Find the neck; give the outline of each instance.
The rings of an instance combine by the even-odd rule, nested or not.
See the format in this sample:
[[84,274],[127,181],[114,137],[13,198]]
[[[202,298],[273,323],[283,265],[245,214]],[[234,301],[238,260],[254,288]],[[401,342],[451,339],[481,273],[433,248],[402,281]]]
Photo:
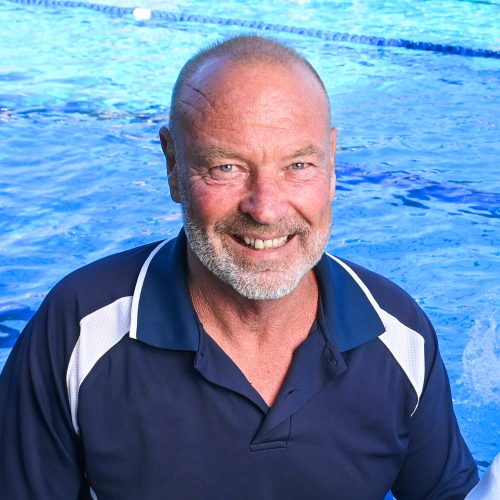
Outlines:
[[[188,249],[188,285],[195,310],[207,333],[223,347],[228,344],[258,350],[260,346],[282,343],[300,344],[307,336],[317,314],[318,290],[316,278],[313,271],[306,274],[295,289],[288,295],[280,299],[264,300],[251,300],[240,295],[230,286],[222,282],[203,266],[196,256]],[[285,330],[287,335],[282,335]]]
[[269,406],[273,404],[276,399],[292,361],[295,350],[307,337],[317,314],[318,288],[313,270],[306,274],[295,289],[288,295],[280,299],[268,300],[252,300],[244,298],[229,286],[222,282],[206,269],[192,252],[188,249],[188,284],[194,307],[206,332],[234,362]]

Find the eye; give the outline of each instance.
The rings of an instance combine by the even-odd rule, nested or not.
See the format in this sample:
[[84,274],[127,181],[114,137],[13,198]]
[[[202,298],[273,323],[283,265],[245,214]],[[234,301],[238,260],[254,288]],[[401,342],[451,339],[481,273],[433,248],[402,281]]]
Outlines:
[[317,172],[318,168],[315,168],[315,164],[307,162],[294,162],[287,167],[285,171],[290,179],[301,181],[308,180],[313,177]]
[[232,164],[228,164],[224,165],[221,165],[215,168],[221,171],[219,172],[226,173],[231,173],[235,172],[237,168],[236,165]]
[[232,182],[240,178],[243,173],[243,169],[238,165],[234,164],[223,164],[212,167],[209,172],[211,178],[217,181],[230,181]]

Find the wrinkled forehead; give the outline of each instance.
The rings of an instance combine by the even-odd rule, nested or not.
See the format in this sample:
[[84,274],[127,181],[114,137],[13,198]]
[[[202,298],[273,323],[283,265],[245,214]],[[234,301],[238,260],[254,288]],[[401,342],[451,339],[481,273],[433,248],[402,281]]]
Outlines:
[[260,122],[268,121],[272,117],[277,123],[292,119],[306,119],[316,123],[320,123],[328,129],[330,118],[328,96],[318,80],[306,66],[296,62],[258,61],[233,61],[220,57],[206,62],[184,82],[179,103],[184,118],[188,118],[189,122],[202,120],[237,119],[241,124],[248,120]]

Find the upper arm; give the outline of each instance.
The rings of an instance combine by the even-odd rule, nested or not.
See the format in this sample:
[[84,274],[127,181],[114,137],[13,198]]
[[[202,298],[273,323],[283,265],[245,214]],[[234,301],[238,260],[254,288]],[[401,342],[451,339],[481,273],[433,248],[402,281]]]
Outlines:
[[477,467],[461,435],[453,409],[450,386],[445,367],[437,349],[437,343],[433,330],[431,335],[426,340],[426,378],[423,392],[417,409],[411,419],[409,433],[409,444],[400,473],[392,489],[397,499],[440,499],[463,499],[478,481]]
[[[67,351],[71,348],[72,336],[77,335],[74,325],[70,325],[68,314],[47,300],[21,334],[8,359],[0,378],[0,446],[3,454],[0,463],[0,497],[22,499],[57,499],[88,498],[88,490],[84,476],[83,454],[80,441],[72,426],[65,383],[65,371],[67,363]],[[66,335],[68,328],[73,330]]]

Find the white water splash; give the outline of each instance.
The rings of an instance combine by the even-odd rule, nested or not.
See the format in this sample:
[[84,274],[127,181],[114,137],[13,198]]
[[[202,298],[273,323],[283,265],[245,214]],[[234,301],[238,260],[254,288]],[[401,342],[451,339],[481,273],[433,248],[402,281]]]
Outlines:
[[488,404],[493,403],[500,404],[500,338],[494,318],[490,317],[485,320],[476,320],[471,332],[470,339],[465,347],[462,358],[463,371],[458,383],[468,389],[470,393],[469,403],[476,404]]

